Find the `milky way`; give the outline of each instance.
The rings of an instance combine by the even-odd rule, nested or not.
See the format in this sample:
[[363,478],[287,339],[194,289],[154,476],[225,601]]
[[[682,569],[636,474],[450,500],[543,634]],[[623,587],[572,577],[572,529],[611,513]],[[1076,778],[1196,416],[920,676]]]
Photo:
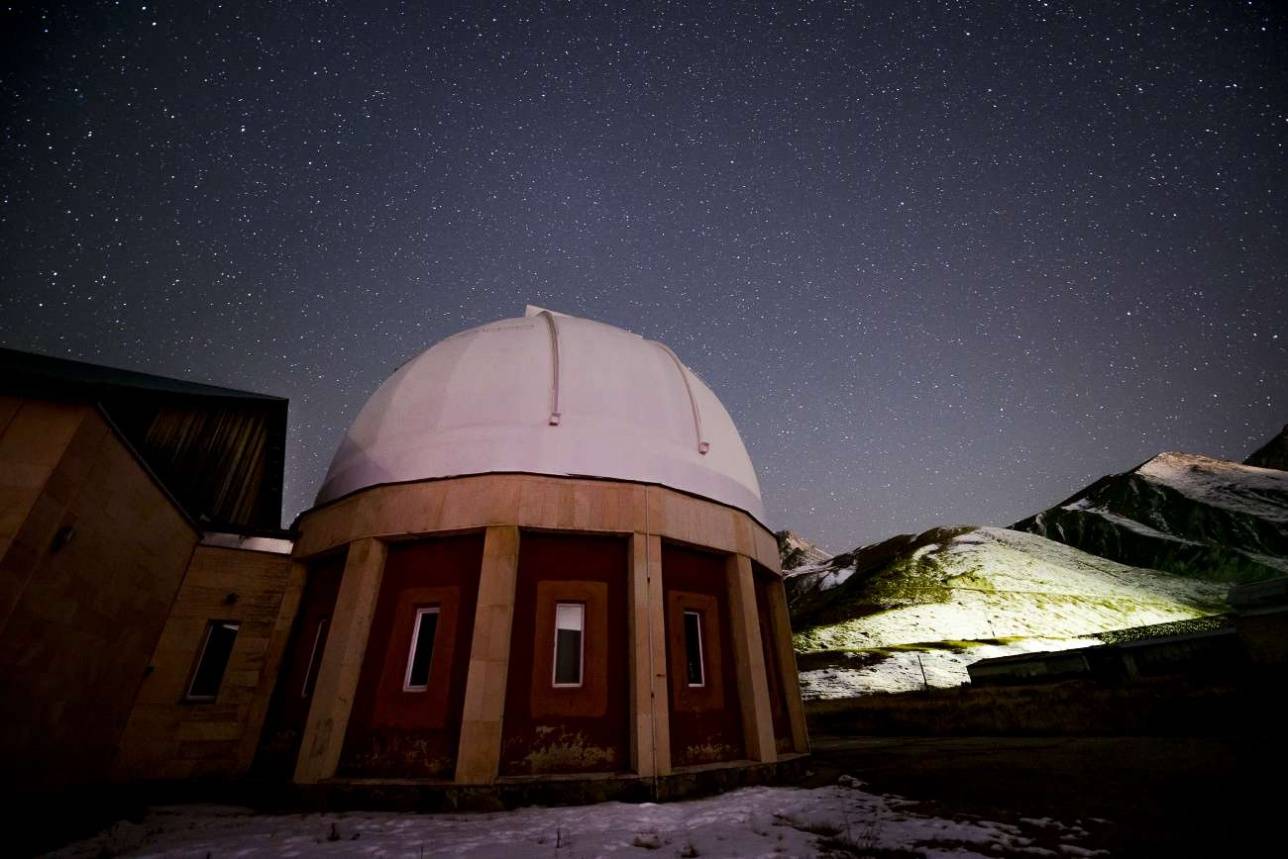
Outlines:
[[7,4],[0,21],[0,343],[7,346],[291,397],[286,521],[309,504],[342,432],[368,395],[396,366],[445,335],[538,305],[611,323],[667,343],[719,394],[739,425],[758,470],[773,526],[794,528],[835,549],[940,523],[1008,523],[1166,448],[1242,458],[1288,419],[1288,17],[1277,3],[1093,4],[621,4],[320,4]]

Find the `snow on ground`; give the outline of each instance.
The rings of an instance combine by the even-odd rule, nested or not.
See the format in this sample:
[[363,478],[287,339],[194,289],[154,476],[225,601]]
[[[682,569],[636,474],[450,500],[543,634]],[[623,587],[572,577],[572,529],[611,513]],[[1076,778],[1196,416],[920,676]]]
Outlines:
[[947,649],[927,644],[924,649],[883,651],[881,662],[868,662],[864,652],[857,653],[850,659],[856,667],[847,667],[845,655],[838,655],[836,664],[823,668],[800,671],[800,682],[803,699],[810,700],[847,698],[877,693],[900,693],[933,688],[953,688],[969,683],[968,664],[981,659],[1033,652],[1062,650],[1101,644],[1097,638],[1029,638],[1010,640],[1003,644],[974,643],[965,649]]
[[1258,517],[1273,522],[1288,523],[1288,471],[1255,467],[1193,454],[1168,452],[1156,456],[1138,469],[1138,473],[1147,480],[1167,486],[1196,501],[1235,512]]
[[1052,856],[1096,856],[1084,845],[1090,833],[1077,823],[1021,819],[1015,824],[963,818],[938,817],[916,812],[909,800],[866,792],[858,781],[846,776],[835,786],[812,789],[776,787],[747,788],[712,798],[664,804],[606,803],[587,807],[537,808],[482,814],[347,813],[343,814],[259,815],[245,809],[215,806],[176,806],[151,808],[141,823],[120,822],[91,839],[66,847],[53,856],[81,859],[102,856],[229,857],[289,856],[504,857],[593,857],[604,856],[755,857],[860,855],[898,848],[929,857]]

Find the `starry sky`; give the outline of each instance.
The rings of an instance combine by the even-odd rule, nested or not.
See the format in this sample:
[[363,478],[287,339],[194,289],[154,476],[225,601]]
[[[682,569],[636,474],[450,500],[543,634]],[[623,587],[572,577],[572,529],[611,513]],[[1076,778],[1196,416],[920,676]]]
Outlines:
[[718,393],[738,424],[757,467],[773,527],[791,527],[835,550],[944,523],[1008,524],[1167,448],[1242,459],[1288,420],[1288,14],[1282,3],[486,3],[5,3],[0,21],[0,345],[290,397],[286,521],[310,504],[341,434],[373,389],[407,358],[459,329],[522,313],[527,302],[601,320],[665,342]]

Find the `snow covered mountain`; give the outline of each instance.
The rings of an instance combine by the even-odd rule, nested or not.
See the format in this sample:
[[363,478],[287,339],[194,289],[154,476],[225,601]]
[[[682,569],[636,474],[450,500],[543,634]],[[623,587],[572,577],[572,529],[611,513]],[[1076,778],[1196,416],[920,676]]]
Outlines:
[[976,659],[1019,652],[1085,646],[1090,636],[1110,630],[1197,618],[1223,609],[1224,587],[1220,585],[1120,564],[1033,534],[998,528],[937,528],[919,535],[904,535],[789,572],[787,582],[805,697],[829,697],[965,683],[967,664]]
[[787,571],[801,566],[822,563],[828,560],[832,555],[829,551],[815,544],[791,530],[786,530],[775,533],[779,548],[782,568]]
[[1288,471],[1219,460],[1200,455],[1166,452],[1123,474],[1107,476],[1054,507],[1013,526],[1125,564],[1163,570],[1179,575],[1233,583],[1254,581],[1288,573]]
[[1130,471],[1105,477],[1054,507],[1007,528],[937,528],[918,535],[902,535],[824,560],[804,556],[801,537],[779,543],[794,555],[784,567],[805,697],[830,697],[964,683],[969,661],[1019,652],[1085,646],[1111,631],[1165,623],[1189,624],[1226,609],[1223,598],[1230,584],[1288,574],[1288,471],[1264,466],[1280,462],[1288,449],[1287,429],[1243,464],[1187,453],[1162,453]]
[[1120,564],[1036,535],[1000,528],[951,528],[904,536],[832,558],[825,564],[801,568],[789,574],[788,584],[799,649],[851,649],[931,641],[996,639],[1020,636],[1077,637],[1103,631],[1191,618],[1223,608],[1224,586]]

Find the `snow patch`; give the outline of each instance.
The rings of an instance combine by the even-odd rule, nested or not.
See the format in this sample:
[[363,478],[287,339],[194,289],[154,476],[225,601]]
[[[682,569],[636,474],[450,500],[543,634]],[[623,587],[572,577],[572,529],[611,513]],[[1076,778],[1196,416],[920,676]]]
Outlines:
[[1074,511],[1079,511],[1098,516],[1112,523],[1144,536],[1179,543],[1198,546],[1203,544],[1152,528],[1134,519],[1114,513],[1103,507],[1096,506],[1088,499],[1081,499],[1073,504],[1067,505],[1062,509]]
[[942,548],[940,544],[936,543],[930,543],[915,550],[911,557],[912,560],[916,560],[934,552],[938,551]]
[[847,567],[832,571],[821,577],[817,589],[823,591],[839,586],[849,579],[856,571],[856,567]]
[[141,823],[121,822],[96,836],[51,854],[66,859],[86,859],[100,855],[167,856],[455,856],[509,859],[518,856],[654,856],[757,857],[875,854],[887,850],[921,851],[928,856],[981,856],[1052,855],[1042,844],[1086,850],[1087,830],[1047,819],[1011,823],[918,813],[906,799],[864,791],[859,781],[847,776],[831,787],[808,789],[777,787],[746,788],[712,798],[664,804],[605,803],[589,807],[533,808],[487,814],[427,814],[379,813],[260,815],[245,809],[210,806],[174,806],[151,808]]
[[1278,523],[1288,523],[1288,472],[1276,469],[1261,468],[1193,454],[1169,452],[1156,456],[1138,469],[1137,473],[1147,480],[1168,487],[1197,502]]

